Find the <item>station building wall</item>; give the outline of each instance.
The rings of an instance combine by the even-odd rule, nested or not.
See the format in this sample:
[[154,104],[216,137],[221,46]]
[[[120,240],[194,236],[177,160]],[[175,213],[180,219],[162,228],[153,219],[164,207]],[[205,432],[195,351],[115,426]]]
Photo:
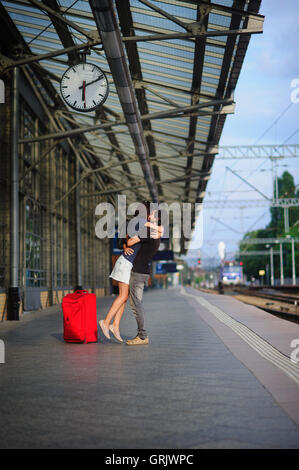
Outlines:
[[[76,283],[76,245],[75,190],[53,209],[54,205],[75,183],[75,156],[66,141],[57,144],[47,156],[39,161],[48,148],[53,145],[53,141],[38,142],[19,145],[19,285],[22,298],[20,312],[49,306],[60,303],[63,296],[72,291]],[[11,88],[9,78],[5,83],[5,103],[0,104],[0,289],[0,321],[6,318],[7,291],[10,281],[10,174],[11,152]],[[101,240],[96,237],[94,229],[96,223],[94,210],[100,200],[94,197],[80,199],[81,225],[82,283],[84,288],[99,296],[108,295],[110,288],[109,276],[110,270],[110,247],[109,240]],[[53,132],[50,123],[33,91],[22,74],[20,74],[19,98],[19,138]],[[81,194],[97,190],[94,176],[82,180],[80,187]]]

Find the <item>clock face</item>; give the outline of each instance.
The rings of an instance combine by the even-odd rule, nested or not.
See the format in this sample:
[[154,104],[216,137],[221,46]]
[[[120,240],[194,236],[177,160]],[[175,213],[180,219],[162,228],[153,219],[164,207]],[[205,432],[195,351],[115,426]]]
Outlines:
[[89,63],[80,63],[73,66],[69,67],[63,75],[61,81],[60,86],[62,97],[69,106],[74,109],[81,112],[88,112],[94,110],[100,105],[104,103],[108,95],[109,89],[107,78],[104,72],[96,65]]

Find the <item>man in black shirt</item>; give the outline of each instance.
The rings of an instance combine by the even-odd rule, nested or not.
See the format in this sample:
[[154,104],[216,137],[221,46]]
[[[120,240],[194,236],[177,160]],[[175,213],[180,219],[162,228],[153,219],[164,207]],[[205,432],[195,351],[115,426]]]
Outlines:
[[[141,246],[135,259],[131,273],[130,282],[130,292],[129,296],[130,300],[130,304],[137,322],[137,336],[134,338],[126,342],[127,345],[137,345],[148,344],[149,340],[144,325],[144,316],[145,314],[142,302],[144,287],[149,277],[150,271],[150,264],[160,245],[160,239],[163,233],[163,230],[161,226],[161,230],[153,231],[145,238],[133,237],[128,240],[128,247],[130,244],[130,240],[136,242],[136,238],[141,242]],[[156,216],[156,210],[152,210],[154,211],[148,215],[148,220],[154,223],[157,221]]]

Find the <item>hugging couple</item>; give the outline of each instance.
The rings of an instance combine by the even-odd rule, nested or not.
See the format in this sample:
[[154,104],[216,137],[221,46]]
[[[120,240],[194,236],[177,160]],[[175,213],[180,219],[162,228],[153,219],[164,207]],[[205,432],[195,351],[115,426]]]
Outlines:
[[123,340],[120,335],[119,326],[128,298],[137,323],[137,336],[125,343],[128,345],[143,345],[148,344],[148,337],[144,325],[144,311],[142,302],[144,287],[149,277],[151,261],[158,249],[163,232],[160,215],[154,204],[148,201],[143,201],[137,208],[133,222],[134,227],[127,231],[133,236],[129,236],[121,240],[123,251],[122,255],[118,258],[110,275],[111,278],[118,282],[119,294],[113,303],[105,319],[99,321],[100,326],[105,337],[110,339],[110,332],[112,332],[116,339],[122,342]]

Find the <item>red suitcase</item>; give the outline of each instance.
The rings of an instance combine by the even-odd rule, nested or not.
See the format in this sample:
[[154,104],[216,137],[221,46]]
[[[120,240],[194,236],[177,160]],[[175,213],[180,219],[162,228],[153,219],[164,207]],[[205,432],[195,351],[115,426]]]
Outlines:
[[64,325],[64,340],[67,342],[83,342],[81,343],[97,342],[98,338],[97,320],[96,313],[96,295],[88,293],[86,290],[79,290],[74,293],[69,294],[64,297],[62,301],[62,305]]

